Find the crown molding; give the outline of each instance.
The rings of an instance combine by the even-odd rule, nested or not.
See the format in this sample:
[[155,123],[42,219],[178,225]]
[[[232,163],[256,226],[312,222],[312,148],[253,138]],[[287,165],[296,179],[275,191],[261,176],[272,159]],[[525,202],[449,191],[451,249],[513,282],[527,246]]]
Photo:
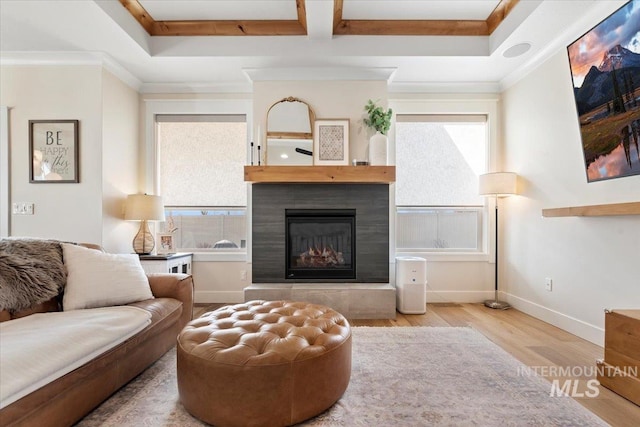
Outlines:
[[133,89],[139,91],[142,85],[141,81],[117,62],[110,56],[101,52],[2,52],[0,55],[0,65],[23,66],[50,66],[73,65],[95,65],[100,66],[113,74],[124,83]]
[[290,67],[286,68],[246,68],[242,70],[251,82],[262,81],[385,81],[389,82],[397,68],[357,68],[335,67]]
[[227,94],[231,93],[250,94],[253,92],[253,87],[251,82],[233,81],[227,82],[205,83],[143,83],[140,88],[139,92],[143,94],[193,94],[216,93],[223,93]]
[[98,53],[84,52],[54,52],[42,51],[20,52],[10,52],[4,51],[0,53],[0,64],[3,65],[100,65],[102,60]]
[[102,64],[105,69],[113,74],[123,82],[133,89],[139,92],[143,84],[140,80],[116,61],[110,56],[106,54],[101,53],[102,57]]
[[500,93],[500,86],[498,82],[427,82],[393,81],[388,86],[388,90],[389,94],[424,93],[436,93],[440,94],[447,93],[460,93],[467,94],[472,93],[476,94],[483,93]]

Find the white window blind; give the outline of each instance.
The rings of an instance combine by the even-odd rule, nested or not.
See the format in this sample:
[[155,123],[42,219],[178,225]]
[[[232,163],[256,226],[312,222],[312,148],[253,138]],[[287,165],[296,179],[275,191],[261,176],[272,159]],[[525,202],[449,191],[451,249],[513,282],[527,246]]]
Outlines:
[[246,184],[244,180],[243,167],[246,162],[247,130],[246,117],[242,115],[157,115],[156,119],[157,127],[157,146],[159,187],[166,206],[223,206],[227,207],[246,206]]
[[484,172],[486,163],[486,151],[487,129],[485,116],[456,116],[412,115],[408,116],[398,115],[396,126],[396,204],[400,206],[472,206],[483,205],[483,200],[478,194],[478,176]]

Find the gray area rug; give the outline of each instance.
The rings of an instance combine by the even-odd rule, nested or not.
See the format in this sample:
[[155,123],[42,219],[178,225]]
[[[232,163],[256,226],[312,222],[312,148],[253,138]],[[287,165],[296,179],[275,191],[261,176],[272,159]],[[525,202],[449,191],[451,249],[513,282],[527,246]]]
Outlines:
[[[522,364],[474,329],[443,327],[356,327],[352,329],[353,339],[352,373],[349,387],[341,399],[328,411],[300,425],[317,427],[332,426],[538,426],[604,426],[608,425],[569,397],[550,397],[551,384],[542,377],[520,376],[518,369]],[[81,421],[79,426],[201,426],[206,425],[188,414],[179,402],[175,370],[176,358],[175,348]]]

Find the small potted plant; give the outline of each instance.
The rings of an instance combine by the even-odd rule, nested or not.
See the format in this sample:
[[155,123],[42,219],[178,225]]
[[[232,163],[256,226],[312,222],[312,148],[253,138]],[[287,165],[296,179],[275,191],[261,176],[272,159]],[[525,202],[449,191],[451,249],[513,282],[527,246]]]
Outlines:
[[386,135],[391,125],[392,109],[390,108],[386,111],[381,107],[377,105],[370,98],[364,108],[367,113],[367,118],[364,119],[365,125],[374,129],[384,135]]
[[369,165],[387,165],[387,149],[388,141],[386,136],[391,124],[392,108],[385,110],[370,99],[369,99],[364,108],[368,116],[364,120],[364,124],[369,127],[374,129],[377,133],[370,138],[368,150]]

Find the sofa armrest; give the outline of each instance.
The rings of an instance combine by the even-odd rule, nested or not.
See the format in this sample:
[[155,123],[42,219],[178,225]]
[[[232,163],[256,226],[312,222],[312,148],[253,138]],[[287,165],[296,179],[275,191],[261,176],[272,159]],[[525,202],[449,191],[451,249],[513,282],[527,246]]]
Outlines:
[[194,286],[192,275],[182,274],[159,273],[147,274],[153,295],[157,298],[173,298],[182,302],[183,306],[183,311],[180,320],[180,326],[181,330],[192,318],[193,312]]

